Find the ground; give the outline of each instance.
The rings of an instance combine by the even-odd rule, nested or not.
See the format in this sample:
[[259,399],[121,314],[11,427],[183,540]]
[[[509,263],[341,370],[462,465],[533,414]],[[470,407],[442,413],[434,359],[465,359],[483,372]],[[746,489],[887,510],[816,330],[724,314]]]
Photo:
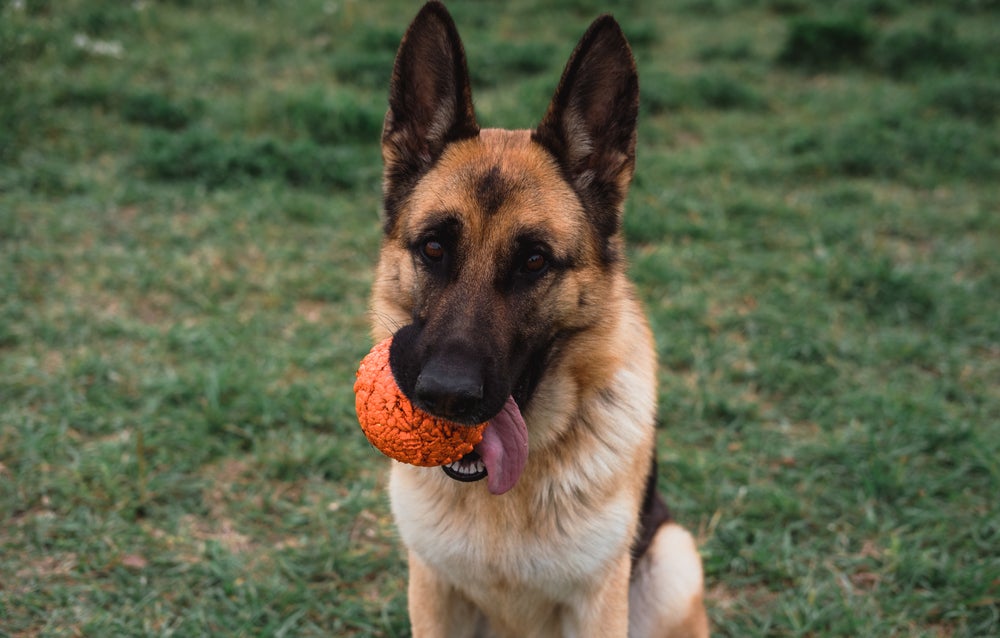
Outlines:
[[[380,161],[378,143],[394,49],[417,5],[411,2],[225,0],[213,2],[0,1],[0,575],[0,636],[407,635],[405,571],[383,492],[387,462],[364,441],[353,414],[352,374],[368,346],[366,304],[379,238]],[[450,3],[466,42],[481,124],[528,128],[538,122],[573,46],[593,18],[607,10],[618,16],[639,60],[642,98],[637,173],[625,220],[631,272],[649,311],[660,353],[660,486],[678,518],[695,532],[704,555],[710,615],[718,636],[980,636],[1000,634],[1000,261],[1000,57],[1000,5],[991,0],[940,3],[887,0],[680,0],[670,3],[505,1]]]

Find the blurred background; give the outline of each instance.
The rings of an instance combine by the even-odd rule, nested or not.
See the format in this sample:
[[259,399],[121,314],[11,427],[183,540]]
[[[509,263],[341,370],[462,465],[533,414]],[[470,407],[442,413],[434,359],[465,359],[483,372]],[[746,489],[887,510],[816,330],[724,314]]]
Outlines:
[[[380,132],[394,52],[419,2],[196,0],[114,2],[0,0],[0,636],[406,636],[405,569],[382,492],[388,462],[369,446],[356,425],[351,388],[355,366],[368,347],[367,297],[379,241]],[[622,24],[639,62],[642,101],[637,172],[625,219],[631,271],[650,313],[661,360],[659,453],[662,492],[702,545],[714,633],[721,636],[983,636],[1000,634],[1000,261],[1000,3],[990,0],[906,2],[902,0],[681,0],[653,3],[589,0],[449,2],[466,44],[479,120],[483,126],[529,128],[539,121],[574,44],[595,16],[612,11]]]

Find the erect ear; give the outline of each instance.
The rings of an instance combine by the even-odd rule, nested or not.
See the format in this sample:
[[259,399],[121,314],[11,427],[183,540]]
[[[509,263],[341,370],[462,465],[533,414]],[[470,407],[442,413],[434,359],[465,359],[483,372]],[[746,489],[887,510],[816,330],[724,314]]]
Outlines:
[[602,237],[606,240],[620,229],[623,202],[634,170],[638,100],[638,80],[635,62],[626,38],[615,19],[606,14],[594,21],[582,38],[570,58],[548,110],[532,137],[556,157]]
[[428,170],[441,154],[448,143],[478,135],[479,131],[473,108],[468,70],[464,50],[453,19],[441,2],[427,2],[414,19],[403,38],[396,56],[389,92],[389,107],[382,132],[382,150],[384,165],[385,226],[388,231],[393,225],[400,204],[420,177]]

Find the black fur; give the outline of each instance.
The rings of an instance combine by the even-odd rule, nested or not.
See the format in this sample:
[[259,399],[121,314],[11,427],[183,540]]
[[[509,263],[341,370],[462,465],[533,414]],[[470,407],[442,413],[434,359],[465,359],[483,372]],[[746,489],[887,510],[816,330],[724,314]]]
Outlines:
[[673,517],[668,507],[657,490],[658,463],[654,451],[649,467],[643,502],[641,506],[639,528],[631,550],[633,570],[638,561],[648,550],[658,529],[663,525],[671,521]]
[[485,215],[494,215],[503,204],[506,199],[511,188],[509,181],[502,175],[499,166],[493,166],[480,177],[476,185],[476,197]]

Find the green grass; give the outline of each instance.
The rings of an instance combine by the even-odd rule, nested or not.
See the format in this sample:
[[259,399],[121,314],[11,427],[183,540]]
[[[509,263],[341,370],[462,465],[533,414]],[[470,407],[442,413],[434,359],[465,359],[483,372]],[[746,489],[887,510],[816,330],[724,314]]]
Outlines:
[[[350,388],[356,363],[368,347],[366,306],[378,244],[379,135],[394,48],[416,6],[405,2],[96,2],[0,2],[0,591],[0,636],[406,636],[405,569],[383,493],[386,462],[366,444],[356,425]],[[585,0],[516,2],[452,4],[468,48],[482,125],[528,127],[538,121],[575,41],[598,12],[614,11],[634,42],[643,93],[638,169],[625,223],[633,275],[649,310],[661,357],[661,489],[701,543],[716,636],[983,636],[1000,634],[1000,140],[998,133],[1000,6],[990,0],[949,3],[848,0],[827,5],[796,0],[686,0],[663,7]]]

